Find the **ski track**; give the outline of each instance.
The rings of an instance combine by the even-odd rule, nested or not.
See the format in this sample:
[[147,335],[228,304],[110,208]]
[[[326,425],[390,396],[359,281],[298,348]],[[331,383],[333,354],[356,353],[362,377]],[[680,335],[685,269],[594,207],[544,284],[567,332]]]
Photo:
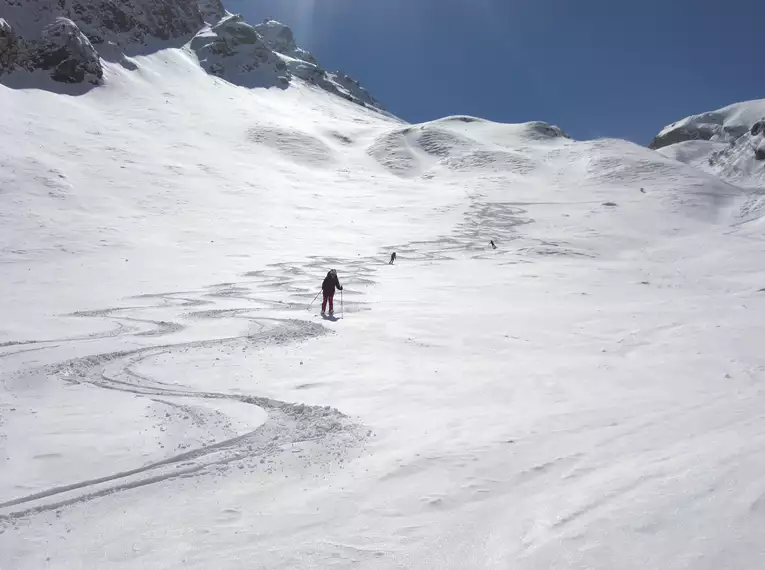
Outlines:
[[[378,271],[386,266],[390,251],[397,251],[399,262],[433,263],[454,260],[454,255],[467,253],[477,260],[510,253],[505,249],[489,250],[478,238],[490,235],[501,245],[517,238],[516,226],[534,223],[518,205],[509,203],[485,203],[474,197],[465,217],[450,235],[388,247],[378,255],[353,259],[312,256],[302,263],[280,262],[244,274],[241,282],[215,284],[199,290],[145,294],[131,298],[152,304],[79,311],[67,316],[109,320],[116,326],[108,331],[57,339],[5,342],[0,349],[30,345],[35,347],[0,353],[0,358],[101,339],[124,340],[130,337],[159,339],[193,328],[195,323],[218,319],[245,319],[252,327],[249,335],[153,345],[136,349],[93,354],[42,367],[45,374],[73,384],[83,384],[158,400],[185,413],[183,404],[173,401],[232,400],[259,407],[269,414],[265,423],[253,431],[131,469],[98,478],[57,486],[0,503],[0,522],[11,523],[25,517],[179,477],[194,476],[237,461],[247,463],[252,468],[263,465],[263,457],[276,455],[291,445],[316,440],[341,454],[347,449],[361,445],[368,433],[350,418],[330,407],[308,406],[249,395],[190,390],[160,382],[134,371],[133,367],[147,358],[200,348],[241,345],[262,346],[299,342],[330,332],[325,326],[305,320],[305,311],[328,267],[341,267],[345,294],[353,299],[345,304],[346,313],[370,310],[359,298],[364,294],[358,287],[375,285]],[[573,254],[567,248],[540,240],[538,246],[516,252],[545,254],[544,247],[563,255]],[[149,311],[172,312],[170,317],[159,320],[140,316]],[[218,302],[246,301],[247,307],[213,308]],[[301,314],[299,319],[261,315],[276,311]],[[32,368],[16,374],[40,372]]]

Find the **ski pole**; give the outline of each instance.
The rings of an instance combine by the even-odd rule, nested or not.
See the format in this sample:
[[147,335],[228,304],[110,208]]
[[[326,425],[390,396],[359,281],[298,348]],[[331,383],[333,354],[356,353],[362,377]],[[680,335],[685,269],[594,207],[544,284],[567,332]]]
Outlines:
[[310,310],[312,306],[318,297],[321,292],[321,290],[320,290],[309,305],[310,306],[306,309],[309,310]]
[[341,288],[341,319],[344,319],[344,308],[343,301],[343,291]]

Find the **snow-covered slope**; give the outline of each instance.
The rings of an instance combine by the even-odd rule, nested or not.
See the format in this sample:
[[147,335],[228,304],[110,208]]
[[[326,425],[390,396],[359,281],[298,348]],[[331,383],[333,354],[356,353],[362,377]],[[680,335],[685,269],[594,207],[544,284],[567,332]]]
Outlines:
[[652,141],[650,148],[658,149],[669,145],[691,140],[709,140],[715,142],[730,142],[740,137],[750,130],[753,124],[765,117],[765,99],[757,100],[733,104],[717,110],[687,117],[665,127]]
[[734,104],[718,110],[688,117],[666,127],[655,137],[650,146],[664,155],[689,164],[720,177],[725,180],[746,187],[765,188],[765,103],[765,99]]
[[[619,140],[575,141],[545,122],[505,125],[463,115],[412,126],[309,81],[295,80],[266,89],[269,78],[311,62],[272,21],[252,27],[206,3],[200,8],[207,24],[199,34],[113,59],[101,57],[102,83],[75,96],[58,94],[46,77],[42,89],[18,88],[16,72],[0,90],[0,451],[0,566],[10,568],[284,568],[756,568],[763,557],[765,439],[761,313],[765,309],[761,208],[758,196],[647,148]],[[329,268],[337,268],[344,288],[334,299],[339,320],[321,320],[315,298]],[[255,70],[242,67],[257,52],[271,59]]]

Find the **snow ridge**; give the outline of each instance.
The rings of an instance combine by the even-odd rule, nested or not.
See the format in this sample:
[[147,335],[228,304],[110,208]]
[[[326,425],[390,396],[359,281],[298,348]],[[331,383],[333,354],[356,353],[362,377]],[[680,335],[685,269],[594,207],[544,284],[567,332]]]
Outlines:
[[648,148],[657,149],[674,144],[690,140],[709,140],[715,142],[730,142],[744,135],[752,126],[755,122],[765,117],[765,99],[732,104],[717,110],[690,116],[669,125],[662,129],[650,144]]
[[649,146],[667,156],[696,167],[742,187],[761,188],[765,186],[765,100],[765,99],[734,104],[715,111],[690,116],[666,127],[657,135]]

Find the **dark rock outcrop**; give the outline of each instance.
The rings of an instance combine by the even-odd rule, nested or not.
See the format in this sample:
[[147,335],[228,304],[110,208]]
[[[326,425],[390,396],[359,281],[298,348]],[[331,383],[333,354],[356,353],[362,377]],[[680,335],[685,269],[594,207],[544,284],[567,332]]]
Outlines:
[[132,43],[142,43],[151,38],[166,40],[194,34],[205,24],[199,7],[195,1],[188,0],[0,0],[0,11],[14,27],[19,27],[19,33],[31,41],[45,27],[60,17],[71,19],[95,46],[108,41],[124,47]]
[[748,133],[754,122],[761,117],[757,111],[765,101],[740,102],[717,110],[690,116],[669,125],[660,131],[648,146],[655,150],[679,143],[696,140],[719,142],[730,142],[738,139]]
[[30,57],[31,64],[37,68],[51,71],[51,77],[56,81],[67,83],[80,83],[84,81],[96,84],[103,78],[103,71],[99,55],[87,38],[71,20],[64,18],[59,18],[43,30],[42,39],[38,48],[34,50]]
[[674,144],[691,140],[711,140],[715,133],[712,129],[701,127],[688,128],[686,127],[680,127],[670,130],[655,137],[648,146],[654,150]]
[[286,64],[266,44],[263,39],[252,26],[248,24],[238,15],[228,15],[210,28],[191,39],[190,47],[197,53],[201,66],[209,73],[241,85],[250,87],[280,85],[286,85],[288,81]]
[[[97,47],[103,46],[110,55],[120,56],[127,51],[146,44],[150,39],[169,40],[193,36],[205,25],[199,5],[193,0],[0,0],[0,12],[5,18],[0,25],[0,75],[14,71],[48,70],[53,80],[66,83],[99,82],[104,75]],[[207,11],[213,18],[216,11],[223,12],[220,0],[202,0]]]
[[297,47],[292,29],[274,20],[267,20],[254,26],[248,24],[239,16],[226,13],[221,0],[0,0],[0,65],[0,76],[14,72],[46,70],[55,81],[66,83],[99,83],[104,75],[101,59],[118,62],[127,69],[135,69],[136,64],[126,57],[168,47],[188,46],[195,51],[202,66],[208,73],[245,87],[287,86],[297,78],[359,105],[378,110],[383,108],[358,82],[342,73],[331,73],[320,67],[312,53]]
[[213,25],[217,23],[228,14],[222,4],[221,0],[197,0],[197,4],[204,21],[211,25]]
[[20,41],[11,27],[4,19],[0,19],[0,75],[7,73],[15,69],[20,56]]

